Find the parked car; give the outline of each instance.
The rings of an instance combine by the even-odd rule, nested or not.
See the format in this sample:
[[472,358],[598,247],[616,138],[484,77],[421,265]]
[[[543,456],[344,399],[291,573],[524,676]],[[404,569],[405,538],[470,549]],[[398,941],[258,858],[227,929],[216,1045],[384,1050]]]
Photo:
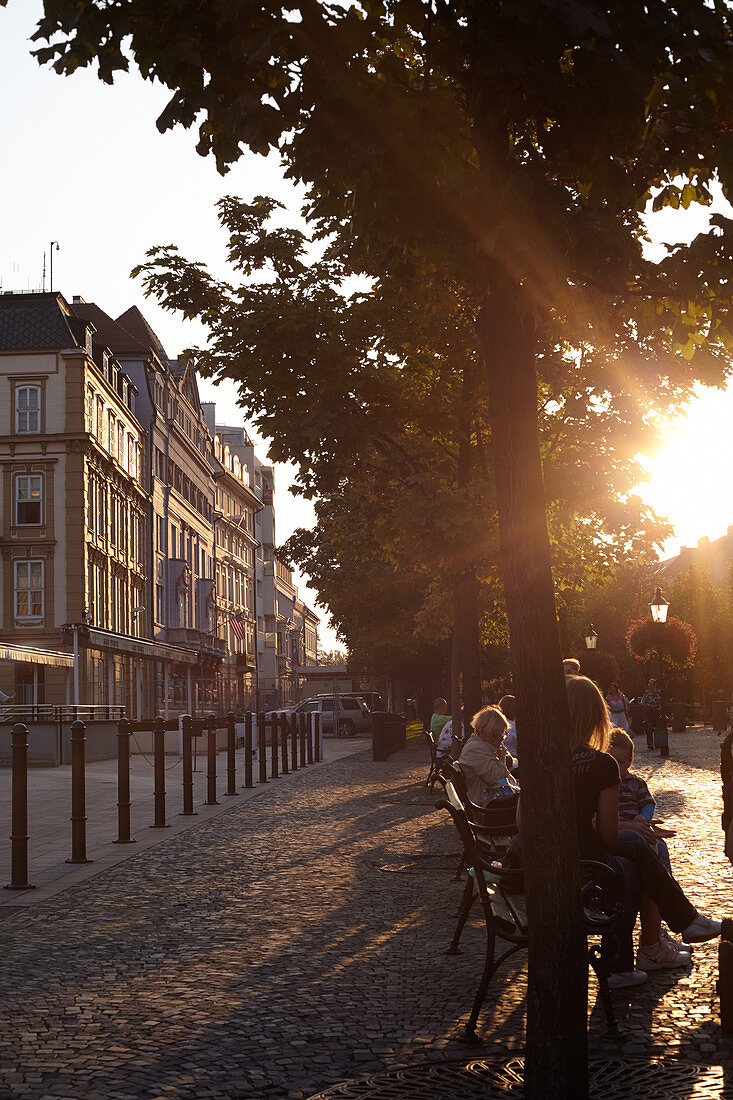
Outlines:
[[[361,699],[354,695],[339,695],[337,699],[338,703],[338,735],[344,737],[352,737],[369,729],[371,724],[371,715],[369,709]],[[273,709],[269,715],[284,714],[317,713],[321,715],[321,732],[326,733],[334,733],[334,696],[324,694],[303,701],[295,706]]]

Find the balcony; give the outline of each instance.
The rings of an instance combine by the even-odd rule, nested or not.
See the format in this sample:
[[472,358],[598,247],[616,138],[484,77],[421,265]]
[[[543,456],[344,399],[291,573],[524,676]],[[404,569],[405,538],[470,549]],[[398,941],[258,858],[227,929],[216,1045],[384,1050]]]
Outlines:
[[254,670],[256,666],[255,656],[254,653],[240,653],[242,652],[236,654],[236,664],[237,668]]

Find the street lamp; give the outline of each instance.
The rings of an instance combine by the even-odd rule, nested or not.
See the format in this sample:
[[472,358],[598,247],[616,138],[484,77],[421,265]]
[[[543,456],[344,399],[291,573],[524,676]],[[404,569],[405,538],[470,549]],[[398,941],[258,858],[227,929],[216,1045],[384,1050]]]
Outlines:
[[[663,757],[669,757],[667,730],[667,719],[665,706],[664,657],[658,645],[657,650],[660,672],[660,708],[659,717],[661,737],[659,746]],[[654,622],[662,625],[666,623],[669,603],[663,596],[659,587],[657,587],[654,597],[650,604],[651,617]]]
[[650,604],[651,617],[654,622],[662,624],[666,622],[669,604],[662,594],[660,588],[657,587],[654,597]]
[[596,650],[598,636],[596,631],[595,631],[592,623],[590,623],[585,633],[584,637],[586,648],[588,651]]

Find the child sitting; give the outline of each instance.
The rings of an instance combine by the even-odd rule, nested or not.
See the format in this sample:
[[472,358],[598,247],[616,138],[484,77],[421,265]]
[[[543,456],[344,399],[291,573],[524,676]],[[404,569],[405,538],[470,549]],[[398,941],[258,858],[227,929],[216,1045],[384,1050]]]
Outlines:
[[[617,761],[621,777],[618,800],[619,828],[632,830],[639,833],[657,854],[667,870],[671,873],[671,865],[669,853],[664,837],[675,835],[673,830],[659,828],[664,823],[659,819],[653,820],[656,807],[655,801],[646,783],[641,777],[630,772],[634,757],[634,744],[632,738],[619,727],[611,730],[608,752]],[[689,945],[672,938],[668,933],[662,932],[661,939],[684,951],[690,951]]]

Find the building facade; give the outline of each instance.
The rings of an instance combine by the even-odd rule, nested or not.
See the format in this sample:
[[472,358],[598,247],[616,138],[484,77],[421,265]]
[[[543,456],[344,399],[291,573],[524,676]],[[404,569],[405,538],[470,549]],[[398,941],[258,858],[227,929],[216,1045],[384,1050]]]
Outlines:
[[0,687],[21,701],[122,707],[132,717],[267,707],[297,698],[298,668],[315,654],[318,619],[299,599],[290,573],[275,555],[274,468],[259,461],[244,427],[217,426],[214,405],[201,404],[194,364],[189,358],[171,359],[136,306],[115,318],[79,296],[69,303],[61,294],[0,295],[0,552],[2,559],[0,617],[2,643],[74,654],[73,671],[20,661],[0,672]]

